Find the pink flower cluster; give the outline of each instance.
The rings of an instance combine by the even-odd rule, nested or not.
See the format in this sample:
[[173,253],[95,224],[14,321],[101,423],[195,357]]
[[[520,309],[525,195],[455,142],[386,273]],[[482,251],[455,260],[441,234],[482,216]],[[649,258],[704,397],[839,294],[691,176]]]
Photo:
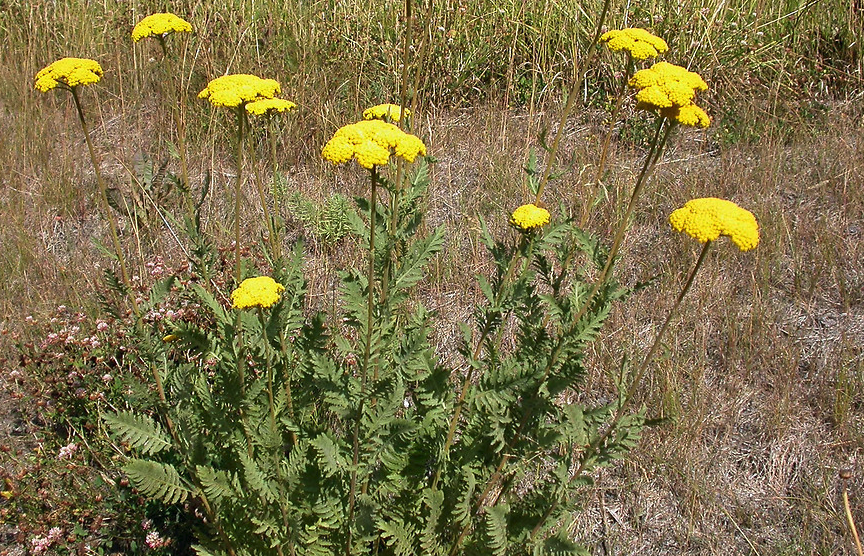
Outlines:
[[78,445],[74,442],[62,447],[59,452],[57,458],[61,460],[67,459],[71,459],[78,449]]
[[55,544],[62,538],[63,532],[59,527],[54,527],[49,530],[47,537],[38,536],[31,539],[31,552],[34,554],[44,554],[49,548]]

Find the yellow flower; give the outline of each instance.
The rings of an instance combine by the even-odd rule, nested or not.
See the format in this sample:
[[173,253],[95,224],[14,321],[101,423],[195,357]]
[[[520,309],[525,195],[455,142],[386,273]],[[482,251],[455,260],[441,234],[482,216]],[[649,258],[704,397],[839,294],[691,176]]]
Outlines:
[[171,13],[156,13],[144,18],[133,28],[132,35],[133,42],[137,42],[143,38],[154,36],[161,37],[173,32],[191,32],[193,27],[185,20]]
[[689,201],[684,206],[672,212],[669,218],[672,228],[679,232],[683,232],[703,243],[716,240],[721,236],[727,236],[738,246],[741,251],[748,251],[756,247],[759,242],[759,233],[758,224],[753,214],[730,201],[716,198],[701,198]]
[[242,309],[254,307],[268,308],[278,301],[281,293],[285,290],[284,286],[278,283],[272,278],[268,276],[259,276],[261,277],[250,278],[243,281],[238,288],[233,291],[231,295],[232,305],[234,309]]
[[687,105],[679,107],[675,106],[668,108],[664,108],[659,111],[661,115],[671,120],[674,120],[683,125],[694,127],[706,128],[710,125],[711,120],[707,113],[699,107],[692,103]]
[[426,155],[426,147],[420,139],[401,130],[395,125],[379,120],[367,120],[347,125],[337,130],[333,137],[323,148],[321,157],[336,164],[346,163],[353,158],[363,167],[370,169],[374,166],[387,164],[392,153],[412,163],[418,154]]
[[668,51],[668,45],[663,39],[656,36],[644,29],[638,28],[625,28],[627,29],[609,31],[603,34],[600,38],[600,42],[606,42],[611,51],[625,51],[629,52],[632,58],[638,60],[644,60],[648,58],[652,58]]
[[236,107],[254,101],[273,98],[282,91],[278,82],[272,79],[263,79],[254,75],[242,74],[233,74],[216,78],[210,81],[205,89],[198,94],[198,98],[207,99],[215,106]]
[[411,115],[411,111],[407,108],[403,110],[399,105],[393,104],[382,104],[366,109],[363,113],[363,120],[370,120],[375,119],[393,122],[399,122],[403,115],[409,119]]
[[550,213],[545,209],[532,204],[526,204],[517,208],[512,214],[510,219],[510,223],[523,231],[532,231],[550,223]]
[[99,81],[104,73],[99,63],[91,59],[71,58],[64,58],[54,62],[37,73],[35,77],[35,89],[43,92],[47,92],[59,86],[73,87],[95,83]]
[[287,100],[279,98],[268,98],[249,102],[244,106],[248,114],[261,116],[266,114],[279,113],[290,111],[296,109],[296,104]]
[[696,92],[707,90],[707,84],[697,73],[691,72],[682,67],[665,62],[658,62],[648,69],[641,70],[635,73],[628,83],[630,87],[638,89],[636,97],[639,107],[645,109],[657,109],[686,106],[691,104]]

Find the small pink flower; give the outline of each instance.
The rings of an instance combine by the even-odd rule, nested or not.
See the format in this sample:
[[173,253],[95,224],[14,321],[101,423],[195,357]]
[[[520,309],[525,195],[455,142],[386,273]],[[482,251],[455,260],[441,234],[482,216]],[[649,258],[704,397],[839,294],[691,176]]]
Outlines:
[[61,448],[58,454],[58,459],[62,460],[65,459],[71,459],[77,450],[79,446],[73,442]]
[[101,377],[102,379],[106,384],[111,382],[113,380],[113,376],[110,374],[106,373]]
[[99,320],[101,321],[97,321],[96,329],[100,332],[104,332],[108,330],[109,326],[105,321]]

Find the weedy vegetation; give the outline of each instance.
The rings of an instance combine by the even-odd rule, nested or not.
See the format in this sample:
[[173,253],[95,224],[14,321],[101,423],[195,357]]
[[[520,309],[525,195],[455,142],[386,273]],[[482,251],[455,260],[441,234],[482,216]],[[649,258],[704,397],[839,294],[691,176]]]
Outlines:
[[23,1],[1,3],[0,100],[0,347],[0,554],[394,555],[861,554],[864,367],[862,45],[864,6],[856,0],[526,1],[444,0],[430,3],[282,2]]

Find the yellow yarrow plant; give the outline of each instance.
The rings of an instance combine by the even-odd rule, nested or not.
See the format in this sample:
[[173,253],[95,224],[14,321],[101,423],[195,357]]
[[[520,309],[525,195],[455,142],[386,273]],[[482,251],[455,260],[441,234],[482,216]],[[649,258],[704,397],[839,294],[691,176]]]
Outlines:
[[727,236],[736,244],[741,251],[748,251],[753,249],[759,244],[759,229],[755,216],[749,211],[740,207],[732,201],[716,198],[702,198],[689,201],[682,207],[672,212],[669,218],[670,224],[674,230],[685,233],[703,243],[716,240],[721,236]]
[[259,116],[268,114],[288,112],[296,109],[296,104],[285,99],[277,98],[268,98],[247,103],[245,106],[246,111],[251,115]]
[[191,24],[182,18],[170,13],[155,13],[144,18],[133,28],[132,35],[133,42],[137,42],[143,38],[152,37],[163,38],[168,34],[178,32],[192,32]]
[[545,208],[539,207],[534,204],[526,204],[517,208],[512,214],[510,220],[510,224],[525,232],[533,231],[542,227],[550,222],[550,214]]
[[633,59],[642,60],[655,57],[668,51],[668,45],[664,40],[641,28],[627,28],[619,30],[612,30],[605,33],[600,37],[600,42],[606,43],[609,49],[613,51],[623,51],[628,52]]
[[231,294],[232,307],[235,309],[243,309],[255,307],[267,308],[278,302],[281,294],[285,290],[284,286],[278,283],[272,278],[268,276],[260,276],[258,277],[245,279]]
[[707,83],[696,73],[679,66],[665,62],[658,62],[648,69],[641,70],[635,73],[628,83],[630,87],[638,89],[636,97],[639,108],[648,109],[659,109],[675,107],[683,107],[691,104],[696,92],[707,90]]
[[336,164],[346,163],[353,158],[364,168],[371,169],[375,166],[388,164],[391,154],[402,158],[411,164],[418,155],[426,155],[426,147],[420,139],[403,131],[393,124],[378,120],[366,120],[344,126],[338,130],[322,149],[322,157]]
[[35,89],[43,92],[47,92],[59,86],[73,88],[78,86],[96,83],[100,80],[104,73],[99,63],[91,59],[87,59],[67,57],[56,61],[39,71],[35,77]]
[[232,74],[219,77],[210,81],[207,86],[198,94],[198,98],[207,99],[215,106],[236,107],[252,102],[264,99],[270,99],[281,93],[281,88],[278,82],[272,79],[263,79],[254,75],[244,74]]
[[393,122],[399,122],[403,116],[406,118],[411,118],[411,112],[408,108],[402,109],[400,105],[392,104],[382,104],[366,109],[363,113],[363,120],[371,120],[375,119]]

